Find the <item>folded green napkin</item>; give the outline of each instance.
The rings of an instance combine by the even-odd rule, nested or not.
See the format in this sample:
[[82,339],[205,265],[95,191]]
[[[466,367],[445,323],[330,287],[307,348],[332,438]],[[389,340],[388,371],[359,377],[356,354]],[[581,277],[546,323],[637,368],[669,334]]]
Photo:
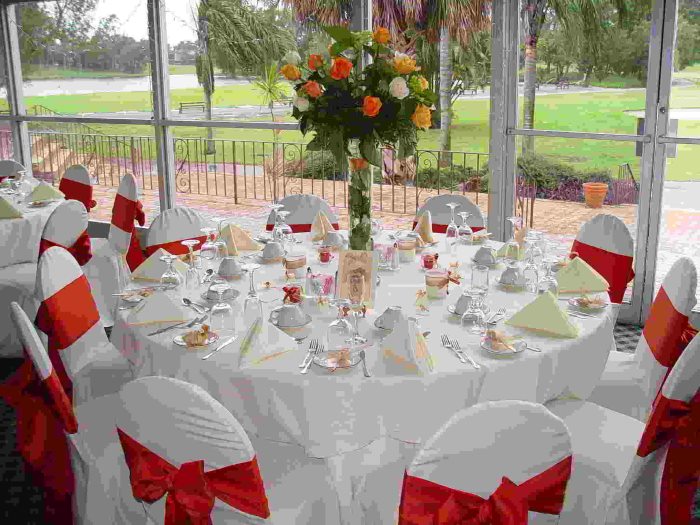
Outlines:
[[10,219],[21,218],[22,214],[13,204],[3,197],[0,197],[0,219]]
[[530,330],[552,336],[568,338],[574,338],[578,336],[579,332],[578,328],[569,321],[568,314],[559,307],[557,300],[549,291],[540,295],[530,303],[514,314],[511,318],[506,321],[506,324],[513,326]]
[[32,191],[29,195],[27,199],[30,202],[36,202],[57,199],[62,199],[66,196],[62,192],[50,185],[44,182],[40,182]]

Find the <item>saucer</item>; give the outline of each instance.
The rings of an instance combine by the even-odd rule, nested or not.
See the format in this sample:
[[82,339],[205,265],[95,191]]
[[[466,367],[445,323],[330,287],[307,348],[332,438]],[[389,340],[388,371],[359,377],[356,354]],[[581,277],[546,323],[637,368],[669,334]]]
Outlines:
[[592,312],[598,312],[604,310],[608,305],[607,301],[604,305],[590,306],[583,306],[579,304],[580,296],[575,298],[571,298],[568,300],[568,304],[573,307],[583,311]]
[[183,338],[183,335],[178,335],[174,337],[173,341],[176,345],[193,349],[200,348],[204,348],[209,345],[219,340],[219,335],[213,332],[210,332],[207,340],[204,345],[202,345],[187,347],[187,345]]
[[[207,290],[203,291],[200,296],[203,300],[211,301],[218,301],[218,294],[212,290]],[[222,300],[235,300],[240,294],[239,290],[230,289],[222,294]],[[210,291],[214,295],[210,297],[209,294]]]
[[358,352],[349,352],[349,361],[342,366],[338,366],[336,360],[337,351],[324,351],[315,355],[313,359],[314,364],[329,371],[334,371],[338,369],[348,369],[355,366],[361,362],[361,358]]
[[522,346],[519,348],[513,345],[513,350],[505,349],[494,349],[491,344],[488,340],[482,340],[480,344],[481,348],[485,350],[490,355],[499,357],[510,356],[516,355],[523,352],[525,348]]
[[47,199],[49,200],[31,201],[26,204],[30,207],[38,208],[47,206],[55,202],[56,202],[57,199]]

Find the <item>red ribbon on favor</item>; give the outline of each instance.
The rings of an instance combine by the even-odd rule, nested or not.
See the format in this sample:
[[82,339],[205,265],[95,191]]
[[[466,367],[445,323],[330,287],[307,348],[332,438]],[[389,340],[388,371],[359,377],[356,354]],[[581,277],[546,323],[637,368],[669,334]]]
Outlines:
[[65,196],[66,200],[76,200],[82,202],[88,212],[96,206],[96,202],[93,198],[93,189],[91,185],[84,184],[64,177],[59,184],[59,189]]
[[285,303],[301,303],[301,288],[298,286],[284,286],[283,290],[285,294],[283,301]]
[[624,294],[628,284],[634,279],[633,262],[633,257],[615,253],[593,246],[575,240],[572,245],[571,252],[575,252],[578,256],[596,270],[599,274],[605,278],[609,285],[608,293],[612,303],[622,303]]
[[141,444],[118,428],[118,434],[130,472],[130,478],[134,499],[152,503],[166,496],[164,525],[211,525],[211,513],[216,498],[245,513],[267,519],[271,515],[256,457],[249,461],[207,472],[204,472],[204,461],[186,462],[177,468]]
[[655,400],[637,451],[637,456],[644,457],[669,444],[662,475],[660,489],[660,516],[662,525],[690,524],[693,503],[700,474],[700,391],[689,402],[666,398],[660,391]]
[[399,525],[526,525],[528,521],[528,511],[557,515],[561,512],[566,488],[571,473],[572,457],[568,457],[541,473],[518,485],[506,477],[502,477],[502,482],[490,497],[486,499],[474,494],[461,491],[420,478],[413,477],[405,473],[399,513]]
[[78,238],[72,246],[67,247],[44,238],[40,239],[39,252],[39,257],[48,249],[54,246],[59,246],[67,250],[76,260],[81,267],[88,263],[92,257],[91,248],[91,240],[86,229]]

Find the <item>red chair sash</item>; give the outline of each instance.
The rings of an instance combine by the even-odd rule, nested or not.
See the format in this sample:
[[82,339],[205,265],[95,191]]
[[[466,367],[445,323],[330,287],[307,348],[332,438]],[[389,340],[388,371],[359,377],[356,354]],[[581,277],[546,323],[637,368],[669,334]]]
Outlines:
[[661,525],[673,525],[690,523],[693,503],[700,474],[700,392],[689,402],[665,398],[660,392],[655,400],[637,452],[638,456],[645,457],[667,444],[668,448],[662,475],[659,498]]
[[[444,234],[447,232],[448,224],[440,224],[432,223],[432,233],[439,233]],[[476,232],[484,230],[484,227],[480,226],[471,226],[473,232]],[[413,222],[412,228],[413,230],[417,226],[417,222],[415,219]]]
[[188,239],[197,239],[201,244],[206,241],[207,237],[206,235],[202,236],[194,237],[189,237],[157,245],[147,246],[145,249],[146,256],[149,256],[161,248],[173,255],[185,255],[189,253],[189,249],[181,244],[182,241]]
[[67,247],[44,238],[40,239],[39,254],[39,258],[48,249],[54,246],[59,246],[67,250],[76,260],[80,266],[84,266],[92,258],[91,247],[91,240],[86,229],[78,238],[72,246]]
[[688,325],[688,317],[677,311],[667,294],[662,286],[652,304],[649,315],[642,334],[655,358],[659,364],[670,369],[680,356],[684,348],[680,343],[684,336],[685,330]]
[[[293,233],[305,233],[310,232],[312,228],[312,224],[289,224],[290,228],[291,228]],[[266,224],[266,231],[272,231],[274,228],[274,224]],[[339,230],[339,223],[332,223],[332,227],[336,230]]]
[[67,200],[76,200],[82,202],[88,212],[96,206],[96,201],[92,199],[93,193],[93,189],[91,185],[80,183],[64,177],[59,184],[59,190],[64,193]]
[[256,458],[249,461],[204,473],[204,462],[200,460],[183,464],[179,469],[145,447],[121,430],[117,429],[130,473],[131,486],[135,499],[151,503],[155,502],[167,494],[164,525],[177,525],[185,523],[193,525],[211,525],[210,515],[216,498],[245,513],[268,519],[270,512]]
[[571,473],[572,457],[568,457],[541,473],[518,485],[506,477],[502,477],[502,482],[493,494],[487,499],[406,474],[404,478],[399,515],[399,525],[526,525],[528,521],[528,511],[558,515],[562,509],[566,487]]
[[609,292],[610,301],[614,303],[622,303],[625,291],[629,282],[634,278],[633,263],[633,257],[614,253],[575,240],[570,251],[577,253],[579,257],[585,261],[606,279],[609,285]]
[[145,215],[140,201],[132,201],[117,193],[114,203],[111,224],[125,232],[131,233],[134,227],[134,222],[140,219],[143,221],[145,220]]

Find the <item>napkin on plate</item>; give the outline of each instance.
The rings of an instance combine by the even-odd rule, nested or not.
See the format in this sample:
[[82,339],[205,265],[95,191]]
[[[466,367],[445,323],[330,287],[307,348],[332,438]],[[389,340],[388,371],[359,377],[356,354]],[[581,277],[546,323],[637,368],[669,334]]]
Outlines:
[[[161,277],[167,268],[167,263],[160,260],[161,256],[170,254],[165,249],[159,248],[131,273],[131,277],[135,280],[159,282]],[[183,276],[187,270],[187,266],[181,259],[175,259],[172,264],[173,268]]]
[[235,225],[226,225],[221,232],[221,237],[226,243],[228,254],[231,256],[239,255],[239,250],[246,251],[260,251],[260,245],[254,241],[246,231]]
[[431,211],[427,210],[421,214],[413,231],[419,234],[422,239],[425,243],[433,243],[434,239],[432,233],[432,220]]
[[66,196],[61,191],[53,187],[53,186],[42,181],[32,190],[27,199],[30,202],[36,202],[55,199],[62,199]]
[[175,323],[185,321],[189,319],[181,307],[169,296],[164,292],[157,292],[140,302],[143,306],[137,307],[128,314],[127,321],[130,325],[141,326],[163,323]]
[[577,337],[579,334],[578,328],[570,322],[567,313],[560,308],[556,298],[549,292],[540,295],[533,301],[525,306],[506,321],[506,324],[513,326],[556,337],[573,338]]
[[599,293],[608,291],[609,285],[606,279],[602,276],[584,260],[579,257],[576,257],[558,271],[556,277],[559,287],[560,293],[578,293],[582,294],[591,293]]
[[418,331],[415,323],[410,321],[402,314],[400,318],[396,323],[392,332],[382,341],[380,356],[374,369],[386,375],[425,375],[431,372],[433,368],[433,362],[425,338]]
[[11,219],[20,218],[24,215],[9,201],[3,197],[0,197],[0,219]]
[[326,215],[323,211],[319,211],[316,216],[312,225],[311,230],[312,241],[322,241],[325,237],[326,233],[330,231],[335,231],[330,221]]

